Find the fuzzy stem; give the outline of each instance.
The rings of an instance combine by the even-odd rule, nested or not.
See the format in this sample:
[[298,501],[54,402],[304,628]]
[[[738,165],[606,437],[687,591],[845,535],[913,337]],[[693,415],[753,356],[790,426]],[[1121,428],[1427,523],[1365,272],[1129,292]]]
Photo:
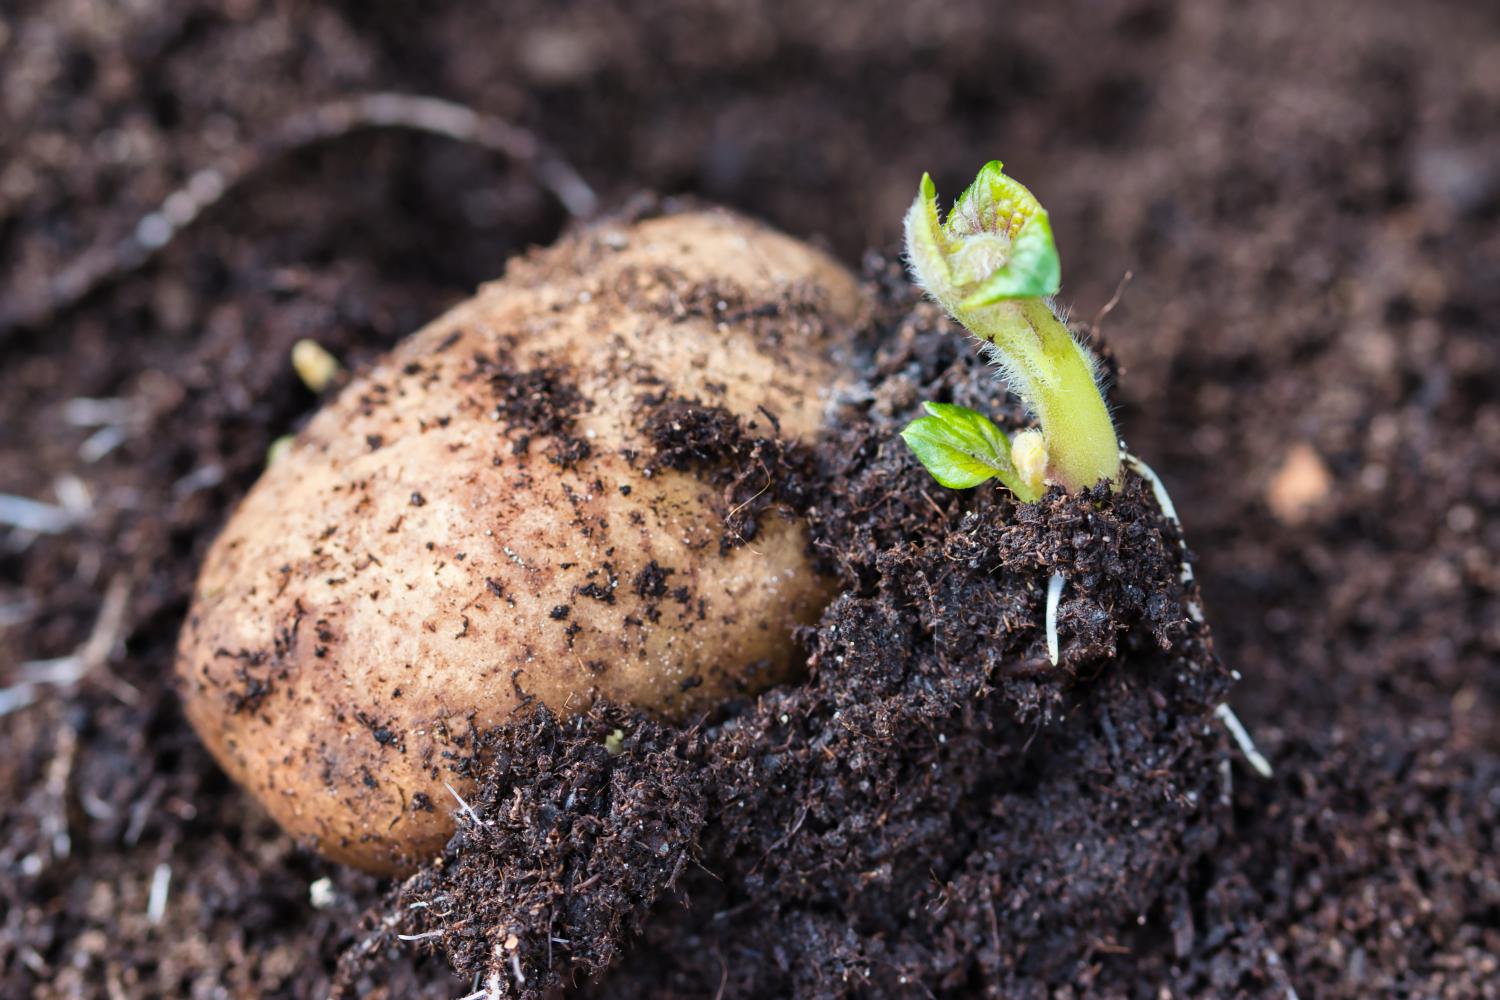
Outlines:
[[1111,418],[1096,380],[1094,359],[1041,300],[1029,300],[1020,304],[1041,342],[1042,351],[1048,359],[1053,377],[1035,382],[1032,403],[1047,444],[1052,476],[1071,492],[1104,482],[1118,483],[1120,471],[1119,445]]
[[955,307],[954,313],[975,335],[991,344],[1009,384],[1035,414],[1043,433],[1049,459],[1048,470],[1051,478],[1072,492],[1104,482],[1117,483],[1120,469],[1119,446],[1111,418],[1095,379],[1095,361],[1042,299],[1005,301],[980,308]]

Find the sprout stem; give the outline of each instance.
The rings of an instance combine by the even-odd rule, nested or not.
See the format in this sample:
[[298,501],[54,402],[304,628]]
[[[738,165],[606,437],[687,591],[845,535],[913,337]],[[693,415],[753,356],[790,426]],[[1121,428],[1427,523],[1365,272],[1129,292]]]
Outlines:
[[1020,306],[1037,338],[1055,376],[1051,380],[1035,379],[1029,401],[1035,411],[1047,445],[1051,476],[1072,492],[1105,480],[1115,482],[1119,473],[1119,446],[1110,414],[1096,383],[1094,359],[1042,300],[1030,300]]

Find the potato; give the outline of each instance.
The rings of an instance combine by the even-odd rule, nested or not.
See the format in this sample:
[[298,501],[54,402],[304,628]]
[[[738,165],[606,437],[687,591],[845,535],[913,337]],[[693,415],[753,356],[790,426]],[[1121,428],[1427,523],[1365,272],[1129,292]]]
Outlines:
[[502,722],[525,697],[571,713],[602,697],[678,720],[782,680],[799,664],[790,630],[816,618],[829,596],[830,582],[812,570],[803,523],[783,512],[766,511],[749,542],[724,544],[727,492],[698,470],[662,467],[649,434],[685,400],[721,407],[756,435],[810,442],[842,371],[831,356],[862,307],[853,276],[822,253],[728,212],[699,211],[595,228],[514,262],[505,276],[401,343],[316,415],[288,453],[264,472],[207,554],[180,642],[177,669],[188,716],[218,760],[290,833],[334,859],[377,872],[404,872],[438,851],[452,832],[453,788],[462,795],[475,732]]

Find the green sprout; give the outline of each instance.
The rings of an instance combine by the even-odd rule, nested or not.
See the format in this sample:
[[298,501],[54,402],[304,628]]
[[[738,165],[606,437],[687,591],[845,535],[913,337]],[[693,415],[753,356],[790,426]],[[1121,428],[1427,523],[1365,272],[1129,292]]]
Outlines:
[[1001,162],[990,161],[941,221],[934,182],[924,174],[918,196],[905,217],[906,250],[914,281],[981,342],[1011,388],[1036,418],[1040,428],[1018,434],[1013,442],[987,417],[965,407],[927,402],[927,416],[915,420],[901,433],[904,440],[940,485],[961,490],[996,477],[1024,503],[1038,500],[1049,482],[1073,491],[1120,478],[1120,446],[1098,382],[1096,359],[1071,333],[1050,302],[1060,287],[1060,263],[1047,213],[1028,189],[1003,173]]

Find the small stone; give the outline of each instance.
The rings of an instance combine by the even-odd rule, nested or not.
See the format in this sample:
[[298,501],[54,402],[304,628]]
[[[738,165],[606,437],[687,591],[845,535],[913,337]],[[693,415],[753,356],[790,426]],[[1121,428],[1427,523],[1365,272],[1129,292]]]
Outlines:
[[1272,476],[1265,495],[1266,501],[1273,515],[1284,524],[1294,525],[1303,523],[1328,496],[1332,488],[1332,477],[1322,459],[1310,445],[1300,442],[1290,448],[1276,473]]

